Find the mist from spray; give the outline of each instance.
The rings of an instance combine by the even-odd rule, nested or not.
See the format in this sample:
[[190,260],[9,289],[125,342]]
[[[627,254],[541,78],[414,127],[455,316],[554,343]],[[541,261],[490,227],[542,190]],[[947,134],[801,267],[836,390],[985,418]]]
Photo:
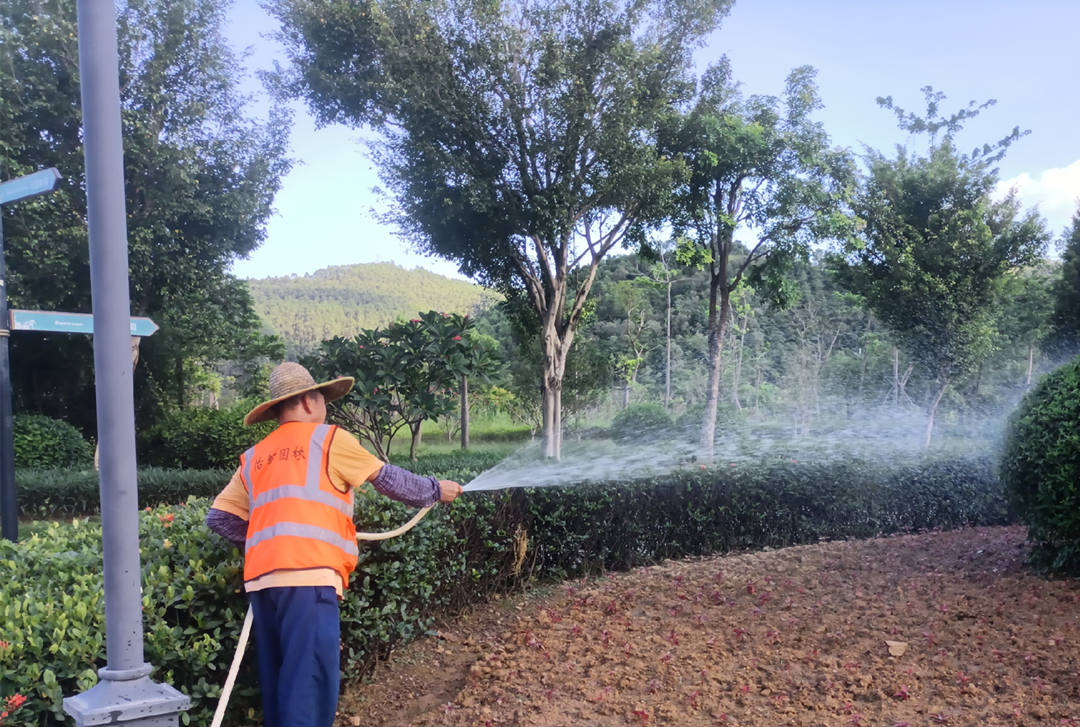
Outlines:
[[[660,476],[682,470],[709,467],[755,466],[779,462],[822,463],[842,458],[881,461],[889,459],[912,459],[924,456],[925,413],[914,409],[897,410],[886,408],[838,417],[818,417],[813,427],[800,426],[794,418],[719,424],[712,463],[700,462],[696,426],[637,432],[631,436],[610,437],[599,431],[564,438],[561,459],[543,458],[540,442],[532,441],[463,486],[466,492],[529,487],[571,486],[589,482],[614,482]],[[938,423],[929,453],[949,452],[961,455],[992,455],[999,447],[1007,411],[992,416],[983,415],[962,423],[943,417]]]

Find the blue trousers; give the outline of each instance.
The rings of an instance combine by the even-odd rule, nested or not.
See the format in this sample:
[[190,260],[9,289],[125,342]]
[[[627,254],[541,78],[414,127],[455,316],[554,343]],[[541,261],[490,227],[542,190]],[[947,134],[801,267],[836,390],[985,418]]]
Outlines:
[[340,621],[338,600],[334,587],[301,587],[271,588],[248,593],[253,612],[253,626],[264,716],[264,727],[332,727],[337,708],[340,680]]

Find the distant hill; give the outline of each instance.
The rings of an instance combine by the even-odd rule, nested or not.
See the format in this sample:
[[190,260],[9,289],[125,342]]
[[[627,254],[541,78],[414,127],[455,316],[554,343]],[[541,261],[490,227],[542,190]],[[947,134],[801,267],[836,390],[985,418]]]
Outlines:
[[256,311],[265,324],[285,340],[290,349],[310,349],[322,341],[337,336],[350,337],[363,329],[383,326],[396,320],[414,318],[417,313],[431,310],[459,313],[469,313],[488,308],[500,299],[499,294],[468,282],[449,278],[421,269],[407,270],[390,262],[329,267],[303,276],[276,277],[248,280]]

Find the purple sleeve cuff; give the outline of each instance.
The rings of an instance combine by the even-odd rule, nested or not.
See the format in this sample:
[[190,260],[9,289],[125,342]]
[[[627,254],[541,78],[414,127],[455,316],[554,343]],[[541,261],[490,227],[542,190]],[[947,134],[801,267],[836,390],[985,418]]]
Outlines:
[[372,483],[377,491],[382,494],[411,506],[418,507],[426,507],[439,501],[441,494],[441,488],[437,479],[433,477],[422,477],[402,468],[388,463],[383,466]]
[[231,542],[242,550],[244,549],[248,524],[246,520],[236,515],[210,507],[206,519],[206,524],[214,532]]

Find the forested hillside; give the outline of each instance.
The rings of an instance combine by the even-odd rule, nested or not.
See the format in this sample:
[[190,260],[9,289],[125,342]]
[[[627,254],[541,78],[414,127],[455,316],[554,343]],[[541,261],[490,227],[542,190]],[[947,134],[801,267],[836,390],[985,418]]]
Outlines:
[[329,267],[308,275],[248,280],[256,311],[262,320],[293,349],[310,347],[335,336],[353,336],[362,329],[386,325],[395,320],[415,317],[417,313],[429,310],[448,312],[471,313],[488,308],[498,299],[498,295],[465,281],[454,280],[420,269],[408,270],[390,263],[376,263]]

